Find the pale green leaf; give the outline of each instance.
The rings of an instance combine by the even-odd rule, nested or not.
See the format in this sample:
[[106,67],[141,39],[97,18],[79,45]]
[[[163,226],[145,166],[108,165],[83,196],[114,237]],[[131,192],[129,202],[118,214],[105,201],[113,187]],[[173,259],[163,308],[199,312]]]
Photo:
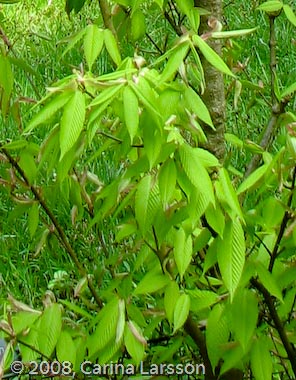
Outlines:
[[204,56],[207,61],[218,70],[225,74],[229,75],[230,76],[235,77],[235,76],[228,67],[218,54],[198,35],[193,35],[192,39],[194,43],[200,50]]
[[85,98],[83,93],[79,91],[76,91],[65,107],[62,117],[60,125],[60,144],[61,154],[60,159],[62,159],[67,152],[72,148],[77,141],[80,135],[83,128],[85,116]]
[[61,94],[57,95],[52,101],[44,105],[39,112],[35,115],[33,117],[27,126],[24,131],[24,133],[28,133],[30,132],[36,127],[41,124],[43,124],[48,123],[49,119],[53,117],[57,112],[60,109],[71,99],[71,95],[73,98],[73,93],[69,91],[66,91]]
[[46,357],[50,357],[53,352],[55,348],[61,333],[62,323],[62,318],[61,309],[60,305],[54,303],[47,307],[44,312],[40,319],[39,336],[38,335],[39,349]]
[[140,182],[137,188],[137,190],[135,198],[135,215],[142,234],[145,235],[147,230],[148,220],[148,205],[149,197],[151,189],[151,176],[147,174]]
[[115,296],[110,302],[105,305],[99,314],[100,319],[97,325],[94,333],[89,337],[88,342],[89,355],[91,356],[100,350],[105,348],[110,342],[116,340],[116,335],[119,313],[119,299]]
[[184,275],[191,261],[192,255],[192,239],[190,235],[187,238],[184,230],[181,226],[176,232],[175,234],[174,245],[174,256],[175,260],[181,280],[182,281]]
[[215,183],[216,191],[217,196],[223,206],[232,218],[235,218],[235,216],[239,216],[242,221],[244,220],[241,208],[235,191],[229,177],[228,173],[224,167],[219,172],[219,180]]
[[187,319],[189,314],[190,306],[190,297],[186,294],[181,294],[177,300],[176,303],[174,313],[174,329],[173,333],[174,333],[183,326]]
[[200,120],[212,127],[214,129],[215,129],[212,122],[211,117],[208,110],[206,106],[197,93],[190,87],[188,87],[185,91],[185,99],[190,108]]
[[252,372],[254,376],[255,380],[270,380],[274,377],[272,375],[273,369],[273,361],[271,352],[269,351],[269,347],[267,339],[264,335],[254,342],[251,352],[251,364]]
[[105,29],[104,32],[104,38],[105,46],[111,58],[117,66],[119,66],[121,62],[121,58],[120,53],[117,42],[113,34],[109,29]]
[[171,325],[173,322],[174,312],[176,303],[179,297],[179,288],[178,284],[174,281],[170,281],[165,290],[164,299],[164,305],[167,319]]
[[31,239],[34,235],[37,229],[39,222],[39,207],[38,203],[33,203],[33,204],[29,211],[28,212],[28,226]]
[[97,25],[93,24],[91,24],[86,27],[84,39],[84,51],[89,70],[91,71],[93,64],[99,55],[103,47],[104,41],[104,34],[103,30],[99,29]]
[[263,264],[258,262],[257,264],[256,262],[256,267],[259,280],[262,284],[268,291],[271,295],[277,298],[282,302],[283,302],[283,298],[282,293],[275,277],[265,268]]
[[232,329],[236,337],[245,353],[254,334],[256,328],[258,317],[258,302],[255,293],[250,290],[244,289],[234,299],[231,309],[231,323]]
[[222,355],[223,351],[223,346],[227,343],[229,338],[229,334],[228,321],[224,313],[223,314],[224,309],[222,305],[218,304],[211,311],[207,321],[206,332],[206,345],[208,353],[209,358],[213,369],[216,367]]
[[86,31],[86,28],[84,28],[77,33],[60,41],[58,41],[58,43],[69,42],[67,47],[64,51],[61,57],[62,57],[78,43],[83,37]]
[[181,11],[183,13],[188,16],[189,14],[190,16],[190,12],[194,6],[194,1],[192,0],[176,0],[178,7]]
[[269,0],[271,1],[267,1],[259,5],[256,9],[259,10],[263,11],[267,13],[271,13],[280,11],[283,7],[283,3],[281,1],[277,0]]
[[190,308],[193,312],[197,312],[204,309],[208,308],[214,304],[218,302],[219,298],[217,294],[211,291],[205,290],[195,289],[193,290],[188,290],[187,293],[190,296],[191,300],[191,304]]
[[131,142],[133,142],[133,140],[137,133],[139,125],[139,108],[138,99],[134,92],[130,87],[126,86],[123,91],[123,99],[124,115],[126,126],[130,136]]
[[229,31],[213,32],[211,33],[211,37],[218,39],[223,38],[229,38],[238,37],[250,34],[254,32],[258,29],[256,26],[255,28],[247,29],[235,30]]
[[143,359],[145,354],[145,345],[138,340],[135,335],[135,330],[139,331],[139,329],[137,325],[133,321],[129,321],[126,325],[124,333],[124,340],[125,346],[129,354],[132,358],[137,366],[138,366]]
[[155,270],[147,273],[142,279],[139,283],[135,290],[133,294],[135,295],[148,294],[156,292],[164,288],[169,282],[169,278],[161,272],[159,271],[155,271]]
[[291,23],[292,25],[296,26],[296,17],[292,9],[288,4],[284,4],[283,7],[285,14],[287,18]]
[[172,80],[177,72],[181,64],[185,58],[187,54],[189,49],[189,45],[188,41],[178,45],[176,49],[174,49],[174,50],[169,58],[167,63],[161,75],[160,79],[160,83],[161,83]]
[[168,206],[175,191],[177,173],[176,168],[174,161],[175,160],[169,159],[161,166],[159,173],[158,179],[160,195],[164,208]]
[[179,150],[181,162],[185,172],[190,181],[203,196],[206,202],[215,204],[215,199],[211,180],[209,175],[207,171],[202,164],[200,158],[199,153],[196,148],[191,147],[186,144],[180,146]]
[[239,187],[237,190],[237,195],[241,194],[248,190],[256,188],[261,184],[264,179],[264,177],[269,167],[269,164],[265,164],[258,168],[247,177]]
[[140,39],[145,36],[146,28],[146,20],[145,16],[141,10],[137,9],[132,13],[130,21],[130,31],[131,37],[134,42],[139,40]]
[[125,301],[122,299],[120,299],[118,305],[119,313],[117,326],[116,331],[116,343],[120,342],[123,336],[125,327]]
[[230,294],[230,299],[233,300],[234,293],[238,286],[242,273],[245,261],[245,254],[246,248],[245,243],[244,232],[240,223],[238,219],[234,219],[233,221],[228,221],[225,226],[223,237],[220,242],[218,254],[218,262],[222,277],[224,283]]
[[72,337],[68,331],[62,331],[59,338],[58,343],[57,341],[56,352],[58,361],[61,363],[64,361],[68,361],[71,362],[72,366],[74,367],[76,363],[76,349],[75,344],[72,338]]
[[[121,89],[123,86],[123,84],[119,84],[119,85],[112,86],[105,89],[90,103],[90,107],[101,105],[105,106],[101,109],[100,108],[100,112],[101,114],[106,107],[107,107],[109,101],[110,104],[111,102],[115,97]],[[96,115],[97,117],[100,115]]]
[[296,82],[293,83],[285,89],[284,90],[282,93],[280,97],[283,98],[294,93],[296,90]]

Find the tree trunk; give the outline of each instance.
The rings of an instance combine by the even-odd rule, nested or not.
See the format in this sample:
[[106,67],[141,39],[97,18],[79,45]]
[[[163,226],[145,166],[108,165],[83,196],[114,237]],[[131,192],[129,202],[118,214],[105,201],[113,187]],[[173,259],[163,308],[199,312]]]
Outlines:
[[[224,134],[225,128],[225,97],[223,75],[212,66],[201,56],[204,70],[206,87],[202,97],[211,115],[213,123],[217,131],[215,131],[208,127],[204,126],[208,141],[205,147],[214,154],[220,161],[223,160],[225,152]],[[214,29],[209,28],[208,21],[210,17],[216,19],[221,22],[222,16],[222,0],[195,0],[195,5],[206,9],[212,13],[210,15],[201,17],[201,22],[199,32],[200,35]],[[213,48],[217,54],[221,55],[221,51],[222,47],[221,40],[210,39],[206,42]]]

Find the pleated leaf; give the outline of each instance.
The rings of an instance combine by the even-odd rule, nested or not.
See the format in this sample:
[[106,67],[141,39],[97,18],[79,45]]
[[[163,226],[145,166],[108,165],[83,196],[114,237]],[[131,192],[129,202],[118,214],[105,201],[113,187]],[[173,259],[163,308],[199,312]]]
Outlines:
[[234,219],[233,221],[228,221],[225,226],[223,237],[219,245],[218,256],[218,262],[222,277],[224,283],[230,294],[231,301],[238,285],[241,277],[245,261],[245,251],[246,249],[245,244],[244,233],[241,225],[238,219]]
[[117,66],[119,66],[121,62],[121,58],[120,53],[117,42],[113,34],[109,29],[105,29],[104,32],[104,38],[105,46],[111,58]]
[[174,250],[174,256],[177,267],[182,281],[184,275],[191,261],[192,255],[192,240],[191,236],[186,237],[185,231],[181,226],[178,231],[175,233]]
[[87,63],[90,71],[91,71],[93,64],[99,55],[103,47],[104,41],[104,34],[103,30],[100,30],[97,25],[93,24],[86,26],[86,30],[84,38],[84,51]]
[[254,343],[251,352],[251,366],[253,374],[255,380],[270,380],[273,378],[272,373],[273,371],[272,356],[269,350],[267,338],[263,336]]
[[190,306],[190,297],[186,294],[181,294],[176,303],[174,313],[174,329],[173,333],[174,333],[183,326],[187,319],[189,314]]
[[78,139],[83,128],[85,117],[85,99],[84,94],[79,91],[76,91],[65,107],[61,121],[60,128],[60,144],[61,154],[60,159],[62,159],[67,152],[72,148]]
[[235,76],[228,67],[219,55],[198,35],[193,35],[192,39],[194,43],[200,50],[204,56],[207,61],[214,67],[221,72],[230,76],[235,77]]
[[55,303],[46,308],[40,320],[40,327],[38,340],[39,344],[39,349],[46,357],[50,357],[53,352],[60,337],[62,325],[62,318],[61,309],[58,304]]
[[132,143],[135,136],[136,136],[139,125],[139,108],[138,99],[134,92],[131,88],[127,86],[127,87],[124,88],[123,93],[124,118],[125,120],[126,126],[130,136],[131,141]]

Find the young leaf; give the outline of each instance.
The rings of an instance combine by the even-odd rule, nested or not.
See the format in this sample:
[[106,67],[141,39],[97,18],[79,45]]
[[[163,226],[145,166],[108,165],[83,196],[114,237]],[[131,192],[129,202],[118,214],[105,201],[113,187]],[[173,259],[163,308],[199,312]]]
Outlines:
[[[100,112],[101,114],[104,110],[111,102],[115,97],[121,89],[123,87],[123,83],[118,85],[112,86],[105,89],[90,103],[90,107],[102,105],[103,103],[103,108],[100,108]],[[96,118],[100,115],[96,114]],[[92,119],[91,122],[93,121]]]
[[257,30],[258,29],[256,26],[255,28],[247,29],[235,30],[229,31],[213,32],[211,33],[211,37],[219,39],[222,38],[229,38],[238,37],[250,34]]
[[232,319],[231,325],[235,334],[235,335],[243,349],[245,353],[252,338],[257,324],[258,314],[258,302],[256,297],[254,293],[249,290],[245,289],[237,295],[234,299],[231,309],[231,313]]
[[192,255],[192,239],[190,235],[186,238],[186,235],[184,230],[181,226],[178,231],[175,233],[174,256],[177,267],[182,281],[184,275],[191,261]]
[[230,299],[232,300],[236,289],[239,283],[242,273],[245,261],[245,250],[246,252],[244,233],[241,225],[238,219],[234,219],[233,221],[228,221],[225,226],[223,237],[221,240],[218,253],[218,262],[224,284],[230,293]]
[[47,357],[50,357],[53,352],[55,348],[61,333],[62,323],[61,306],[55,303],[47,307],[44,312],[40,319],[39,336],[38,334],[39,347],[40,351]]
[[57,95],[52,101],[47,104],[45,104],[41,110],[33,117],[27,127],[25,128],[24,133],[29,133],[36,127],[41,124],[44,124],[48,122],[50,118],[56,114],[58,110],[62,108],[69,100],[73,94],[72,92],[68,91],[66,91],[61,94]]
[[281,1],[277,0],[269,0],[271,1],[267,1],[259,5],[256,9],[259,10],[263,11],[269,14],[272,14],[277,13],[283,8],[283,4]]
[[256,380],[270,380],[273,378],[272,373],[273,371],[272,356],[269,350],[269,347],[267,339],[265,336],[263,336],[256,340],[252,348],[251,353],[251,366],[253,374]]
[[68,331],[62,331],[56,346],[56,352],[58,361],[61,363],[64,361],[68,361],[71,362],[72,366],[74,367],[76,363],[76,348],[73,340],[72,337]]
[[143,13],[140,9],[138,9],[133,12],[132,13],[130,23],[130,29],[131,37],[134,42],[139,40],[145,35],[146,29],[146,21],[145,17]]
[[190,87],[188,87],[185,91],[185,99],[187,103],[191,109],[199,119],[206,123],[208,125],[212,127],[212,129],[215,129],[211,119],[211,117],[207,108],[197,93]]
[[93,24],[86,26],[86,30],[84,38],[84,49],[85,55],[89,70],[91,71],[94,61],[96,60],[100,53],[102,49],[104,42],[104,34],[103,30],[99,29],[97,25]]
[[33,204],[28,213],[28,224],[30,236],[32,238],[34,235],[37,229],[39,222],[39,207],[38,203],[33,203]]
[[169,278],[161,272],[159,271],[155,271],[155,270],[147,273],[142,279],[136,288],[133,294],[135,295],[148,294],[153,293],[160,290],[165,287],[168,283],[169,282]]
[[229,334],[228,321],[226,317],[223,313],[224,309],[221,304],[217,304],[211,311],[207,321],[206,332],[206,345],[209,357],[213,370],[214,370],[220,359],[222,355],[222,346],[228,342]]
[[264,176],[270,165],[266,164],[265,164],[260,167],[250,174],[239,187],[237,190],[237,195],[238,195],[246,191],[251,189],[256,188],[261,184],[264,179]]
[[172,53],[161,75],[160,82],[162,83],[170,80],[173,79],[181,64],[185,58],[189,49],[189,42],[187,41],[188,42],[184,42],[177,46],[177,47]]
[[219,298],[217,294],[211,291],[205,290],[195,289],[193,290],[188,290],[187,293],[190,296],[191,302],[190,310],[197,312],[204,309],[208,308],[214,304],[218,302]]
[[115,298],[105,305],[99,314],[100,319],[98,325],[97,325],[94,333],[90,336],[88,341],[89,355],[91,356],[100,350],[105,348],[108,344],[110,342],[115,340],[117,328],[119,313],[119,300],[116,296]]
[[176,181],[177,172],[176,171],[176,167],[174,162],[172,159],[168,159],[161,167],[159,172],[158,181],[161,200],[163,204],[163,207],[165,208],[169,205],[172,196],[175,191]]
[[135,216],[143,236],[146,234],[148,221],[147,222],[148,212],[147,214],[149,197],[151,189],[151,176],[147,174],[140,182],[137,188],[137,190],[135,198]]
[[139,108],[138,99],[133,90],[128,86],[125,86],[123,92],[123,97],[124,115],[126,126],[130,136],[131,141],[132,143],[135,136],[136,136],[139,125]]
[[190,306],[190,297],[186,294],[181,294],[179,298],[177,299],[174,312],[174,329],[173,333],[174,333],[183,326],[187,319],[189,314]]
[[119,313],[117,326],[116,331],[116,343],[120,342],[123,336],[125,327],[125,304],[124,300],[120,299],[118,305]]
[[109,29],[105,29],[104,32],[104,38],[105,46],[111,58],[117,66],[119,66],[121,62],[121,58],[117,42],[113,34]]
[[61,121],[60,128],[60,144],[61,154],[60,159],[62,159],[67,152],[72,148],[78,139],[83,128],[85,116],[85,98],[83,93],[79,91],[76,91],[65,107]]
[[173,322],[174,312],[176,303],[179,297],[179,288],[178,284],[174,281],[170,281],[165,290],[164,299],[164,305],[167,319],[171,325]]
[[296,26],[296,17],[292,9],[288,4],[284,4],[283,7],[285,14],[287,18],[292,24],[292,25]]
[[136,338],[136,334],[135,329],[139,335],[139,329],[134,322],[130,321],[126,324],[124,335],[124,342],[127,350],[130,355],[133,359],[137,366],[143,360],[145,352],[145,346],[140,340]]
[[229,75],[230,76],[235,77],[235,76],[228,67],[218,54],[198,35],[193,35],[192,39],[194,43],[200,50],[204,56],[207,61],[218,70],[225,74]]

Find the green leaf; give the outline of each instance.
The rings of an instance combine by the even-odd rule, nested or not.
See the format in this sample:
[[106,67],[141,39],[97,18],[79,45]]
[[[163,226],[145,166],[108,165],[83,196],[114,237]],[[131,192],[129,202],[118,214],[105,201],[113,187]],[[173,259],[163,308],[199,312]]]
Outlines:
[[292,9],[288,4],[284,4],[283,7],[285,14],[287,18],[290,22],[292,25],[296,26],[296,17]]
[[237,190],[237,195],[241,194],[248,190],[256,188],[262,184],[262,182],[266,173],[269,168],[270,165],[266,164],[264,164],[249,175],[243,182],[239,187]]
[[86,28],[83,28],[83,29],[71,36],[58,42],[59,43],[67,42],[69,41],[67,48],[64,51],[61,57],[62,58],[63,58],[65,54],[75,46],[83,37],[86,31]]
[[0,55],[0,91],[2,87],[0,100],[2,116],[5,118],[9,110],[10,102],[10,98],[12,93],[14,80],[13,78],[13,74],[10,62],[8,57],[3,55]]
[[234,219],[233,221],[228,221],[225,226],[223,237],[224,238],[220,240],[220,244],[218,254],[218,262],[224,284],[230,293],[230,299],[232,300],[236,289],[239,283],[242,273],[245,261],[245,253],[246,249],[245,244],[244,232],[240,223],[238,219]]
[[164,305],[167,319],[171,325],[173,322],[174,312],[176,303],[179,297],[179,289],[178,284],[174,281],[170,281],[165,290],[164,299]]
[[235,76],[228,67],[218,54],[198,35],[193,35],[192,39],[194,43],[200,50],[204,56],[207,61],[214,67],[221,72],[230,76],[235,77]]
[[231,325],[236,337],[240,343],[245,353],[246,353],[249,344],[254,334],[256,328],[258,317],[258,302],[255,293],[249,290],[245,289],[235,297],[231,308]]
[[145,236],[149,224],[148,215],[148,205],[149,197],[151,189],[151,177],[152,176],[148,175],[142,179],[137,187],[137,190],[135,198],[135,213],[136,219],[140,228],[142,235]]
[[191,11],[194,6],[194,1],[192,0],[176,0],[178,7],[181,11],[183,13],[188,16],[189,16]]
[[160,79],[160,83],[165,83],[163,82],[169,81],[173,79],[181,64],[185,58],[188,52],[189,48],[189,42],[187,41],[178,45],[176,49],[174,49],[174,50],[170,56],[166,65],[161,75]]
[[130,30],[132,41],[137,41],[144,37],[146,30],[146,19],[143,13],[140,9],[136,9],[131,15],[130,24]]
[[223,206],[231,217],[232,218],[239,216],[242,221],[244,220],[241,208],[235,191],[230,180],[228,173],[224,167],[219,172],[219,180],[215,183],[216,191],[217,196]]
[[190,308],[193,312],[197,312],[204,309],[208,308],[219,301],[219,298],[217,294],[211,291],[205,290],[195,289],[193,290],[188,290],[187,293],[190,297],[191,301]]
[[19,311],[13,315],[12,320],[12,325],[14,333],[17,335],[24,331],[29,329],[34,322],[36,325],[36,320],[40,317],[41,313],[39,312],[21,311]]
[[64,361],[68,361],[71,362],[72,366],[75,367],[76,361],[76,349],[75,344],[72,338],[72,337],[68,331],[62,331],[59,338],[58,343],[57,341],[56,352],[58,361],[61,363]]
[[84,39],[84,50],[87,63],[90,71],[91,71],[93,64],[99,55],[103,47],[104,41],[104,34],[103,30],[99,29],[97,25],[93,24],[86,26],[86,29]]
[[266,337],[263,336],[256,340],[252,348],[251,353],[251,366],[253,374],[256,380],[270,380],[274,377],[272,375],[273,369],[272,356],[269,350],[268,342]]
[[64,156],[74,145],[77,141],[80,135],[84,125],[85,113],[85,98],[83,93],[79,91],[76,91],[65,107],[62,117],[60,127],[60,146],[61,152],[60,161]]
[[211,203],[206,210],[205,215],[206,219],[208,223],[213,229],[213,230],[217,232],[220,237],[222,237],[225,225],[225,216],[222,211],[218,203],[214,206]]
[[37,169],[35,159],[32,153],[31,153],[27,150],[25,150],[21,152],[19,161],[19,165],[26,175],[30,183],[33,183],[36,177],[37,173]]
[[210,126],[215,130],[214,126],[212,122],[211,117],[208,110],[206,106],[197,93],[190,87],[188,87],[185,91],[185,99],[187,103],[196,116],[205,123]]
[[186,294],[181,294],[179,298],[177,299],[174,312],[174,329],[173,334],[184,325],[188,317],[190,308],[190,297]]
[[110,302],[105,305],[99,314],[100,319],[97,325],[94,333],[89,337],[88,342],[89,356],[94,355],[98,351],[105,348],[108,344],[116,339],[116,335],[117,327],[119,319],[119,299],[115,296]]
[[229,334],[228,321],[224,313],[223,314],[224,309],[221,304],[217,304],[211,311],[207,321],[206,332],[206,345],[209,357],[213,370],[214,370],[218,363],[222,355],[223,351],[222,346],[228,342]]
[[39,207],[38,203],[33,203],[33,204],[29,211],[28,212],[28,221],[29,233],[31,238],[33,237],[37,229],[39,222]]
[[[101,92],[90,104],[89,106],[91,107],[100,105],[104,103],[105,103],[103,108],[100,108],[100,112],[101,114],[108,105],[108,102],[111,103],[111,102],[116,96],[123,86],[123,84],[118,84],[120,85],[117,85],[109,87],[102,91]],[[100,115],[96,115],[97,118]]]
[[255,28],[247,29],[236,30],[228,31],[215,32],[211,32],[211,37],[218,39],[225,38],[229,38],[238,37],[250,34],[254,32],[258,29],[256,26]]
[[61,333],[62,323],[62,318],[61,309],[60,305],[54,303],[47,307],[44,312],[40,319],[40,325],[38,333],[39,333],[38,339],[40,352],[41,351],[46,357],[50,357],[53,352],[55,348]]
[[154,270],[147,273],[142,279],[139,283],[135,290],[133,294],[135,295],[148,294],[156,292],[162,289],[169,283],[169,279],[168,277],[158,270]]
[[138,366],[143,359],[145,354],[145,348],[144,339],[141,343],[140,337],[143,335],[141,335],[139,327],[133,321],[129,321],[126,326],[125,328],[124,337],[124,342],[127,350],[130,355],[133,359],[135,362]]
[[266,269],[262,263],[256,263],[256,268],[259,280],[262,284],[268,291],[271,295],[277,298],[282,302],[283,302],[283,298],[282,293],[279,286],[278,286],[276,277],[275,277]]
[[29,133],[36,127],[41,124],[45,124],[48,123],[49,119],[56,114],[59,109],[61,109],[70,99],[72,95],[73,98],[73,93],[69,91],[67,91],[54,97],[54,99],[50,102],[45,105],[41,109],[31,120],[27,127],[25,128],[24,133]]
[[185,230],[181,227],[177,230],[175,234],[174,245],[174,256],[175,260],[181,280],[182,281],[184,275],[191,261],[192,257],[192,239],[190,235],[186,238]]
[[119,314],[116,332],[116,340],[115,338],[116,343],[120,342],[123,336],[125,327],[125,301],[122,299],[120,299],[118,304]]
[[259,5],[256,9],[259,10],[263,11],[269,14],[273,14],[275,11],[276,13],[278,12],[283,8],[283,4],[281,1],[275,0],[270,0],[272,1],[267,1]]
[[121,58],[120,53],[117,42],[113,34],[109,29],[105,29],[104,32],[104,38],[105,46],[111,58],[117,66],[119,66],[121,62]]
[[208,173],[201,163],[197,149],[191,147],[186,144],[180,146],[179,150],[181,162],[185,172],[191,183],[195,186],[199,193],[203,196],[204,202],[208,204],[210,203],[215,204],[215,199],[211,180]]
[[124,115],[126,126],[130,136],[131,142],[133,142],[133,140],[137,133],[139,125],[139,108],[138,99],[133,90],[128,86],[125,86],[123,92],[123,97]]
[[174,161],[175,160],[169,159],[161,166],[158,177],[158,181],[161,200],[163,204],[164,210],[168,206],[175,191],[177,173],[176,168]]
[[281,94],[280,97],[281,99],[289,95],[293,94],[296,90],[296,82],[293,83],[285,89],[284,90]]

